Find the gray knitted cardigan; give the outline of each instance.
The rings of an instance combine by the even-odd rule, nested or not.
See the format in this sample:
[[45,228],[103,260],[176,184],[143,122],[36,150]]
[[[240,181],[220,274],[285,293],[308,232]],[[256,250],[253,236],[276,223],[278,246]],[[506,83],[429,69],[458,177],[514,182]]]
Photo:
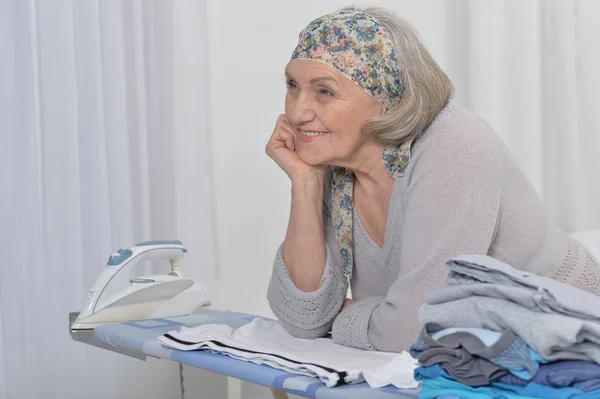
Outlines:
[[344,345],[365,349],[397,352],[407,349],[415,341],[420,329],[417,313],[428,291],[445,285],[446,274],[445,261],[460,254],[487,254],[521,269],[557,279],[600,295],[600,266],[588,251],[549,221],[537,193],[499,138],[487,124],[451,101],[413,144],[410,161],[403,176],[396,180],[389,208],[383,247],[378,247],[363,228],[355,211],[353,222],[354,246],[354,265],[351,286],[352,297],[357,301],[339,313],[348,291],[348,281],[342,274],[340,254],[331,220],[330,174],[326,176],[324,190],[324,225],[326,241],[327,260],[319,288],[313,292],[302,292],[293,284],[282,257],[282,244],[276,254],[267,296],[272,310],[284,327],[294,336],[306,338],[323,337],[331,331],[334,341]]

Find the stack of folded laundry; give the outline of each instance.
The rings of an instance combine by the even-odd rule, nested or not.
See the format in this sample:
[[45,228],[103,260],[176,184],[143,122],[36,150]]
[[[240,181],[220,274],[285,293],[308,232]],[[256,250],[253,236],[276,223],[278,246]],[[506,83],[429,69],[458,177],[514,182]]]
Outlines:
[[456,258],[448,261],[449,274],[447,286],[428,293],[426,303],[418,312],[423,328],[420,335],[410,349],[411,355],[419,360],[420,367],[415,370],[415,378],[422,383],[421,399],[536,398],[600,398],[600,297],[561,282],[516,269],[509,265],[487,256],[470,255]]

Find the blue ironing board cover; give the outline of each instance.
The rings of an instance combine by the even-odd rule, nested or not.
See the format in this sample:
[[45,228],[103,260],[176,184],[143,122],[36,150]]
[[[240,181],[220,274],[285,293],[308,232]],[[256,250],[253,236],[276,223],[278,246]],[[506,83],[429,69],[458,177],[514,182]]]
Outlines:
[[318,379],[290,373],[264,365],[260,365],[232,358],[226,355],[212,353],[207,351],[182,351],[170,349],[157,342],[157,337],[171,330],[178,330],[182,325],[192,327],[207,323],[224,324],[237,328],[250,322],[257,316],[243,313],[223,311],[187,316],[147,320],[135,322],[120,323],[103,325],[95,328],[94,333],[95,338],[121,349],[129,349],[155,357],[174,361],[254,383],[301,396],[316,399],[348,399],[359,398],[390,399],[407,398],[418,399],[420,389],[399,389],[391,385],[377,389],[371,388],[365,383],[328,388]]

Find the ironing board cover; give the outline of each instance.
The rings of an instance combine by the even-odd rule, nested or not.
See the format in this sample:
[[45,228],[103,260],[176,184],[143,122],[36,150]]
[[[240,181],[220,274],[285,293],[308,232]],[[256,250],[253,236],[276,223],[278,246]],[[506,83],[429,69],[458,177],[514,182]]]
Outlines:
[[257,316],[235,312],[215,312],[205,314],[122,323],[99,326],[94,331],[95,338],[119,348],[133,350],[147,355],[170,360],[229,376],[304,397],[316,399],[342,398],[349,399],[359,398],[390,399],[407,398],[418,399],[419,389],[399,389],[391,385],[377,389],[371,388],[365,383],[328,388],[319,379],[290,373],[264,365],[260,365],[205,351],[180,351],[166,348],[157,341],[157,337],[171,330],[178,329],[183,325],[189,327],[210,323],[225,324],[237,328],[250,322]]

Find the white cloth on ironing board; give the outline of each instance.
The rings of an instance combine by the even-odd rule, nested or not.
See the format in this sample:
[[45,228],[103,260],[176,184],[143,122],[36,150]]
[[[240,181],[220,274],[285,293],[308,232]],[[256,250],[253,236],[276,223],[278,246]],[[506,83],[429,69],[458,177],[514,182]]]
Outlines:
[[372,387],[377,388],[391,384],[401,389],[419,387],[412,373],[419,363],[408,352],[396,353],[363,350],[340,345],[327,338],[309,339],[294,338],[276,321],[256,317],[253,321],[237,329],[221,324],[207,324],[194,327],[181,327],[180,331],[173,330],[159,337],[158,341],[165,346],[179,350],[207,350],[224,354],[238,359],[266,365],[293,373],[320,378],[327,386],[331,387],[342,384],[352,384],[366,381]]

